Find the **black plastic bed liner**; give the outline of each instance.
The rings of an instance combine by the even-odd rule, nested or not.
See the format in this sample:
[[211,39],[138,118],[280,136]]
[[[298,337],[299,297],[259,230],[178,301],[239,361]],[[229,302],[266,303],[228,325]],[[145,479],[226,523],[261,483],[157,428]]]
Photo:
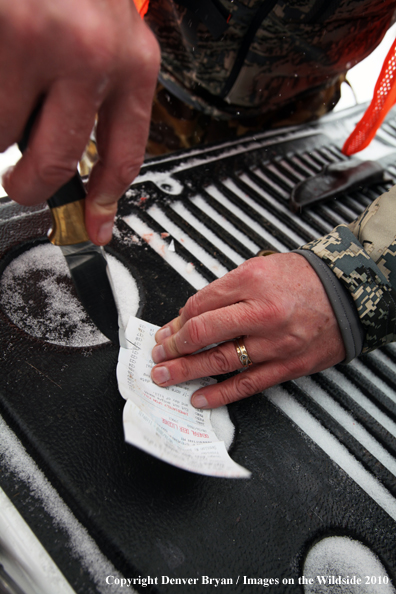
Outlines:
[[[268,591],[303,592],[304,558],[315,543],[332,536],[345,536],[365,545],[378,557],[388,577],[396,581],[396,348],[391,345],[354,362],[277,388],[228,406],[237,431],[230,453],[235,460],[253,472],[251,480],[231,480],[203,477],[174,468],[124,443],[122,425],[123,400],[118,392],[115,374],[118,350],[109,343],[87,348],[60,347],[31,336],[16,326],[0,309],[0,412],[34,461],[119,574],[134,580],[137,592],[207,592],[215,586],[201,577],[231,579],[217,586],[215,592],[263,592],[259,578],[275,579]],[[140,287],[140,317],[160,326],[173,317],[196,288],[174,268],[171,261],[152,248],[146,234],[157,237],[202,278],[202,284],[216,279],[217,270],[228,271],[263,248],[288,251],[330,231],[337,224],[353,220],[372,200],[392,185],[388,182],[358,189],[294,214],[289,208],[290,195],[296,184],[319,173],[326,165],[345,160],[339,149],[361,113],[360,107],[326,117],[319,124],[274,131],[230,143],[195,150],[149,161],[120,203],[115,235],[108,250],[128,267]],[[12,458],[12,452],[3,450],[0,469],[0,485],[32,528],[77,593],[112,591],[104,574],[83,562],[70,533],[51,506],[51,493],[40,492]],[[0,264],[2,271],[15,256],[44,240],[50,219],[46,208],[23,209],[5,198],[0,203]],[[396,117],[391,113],[376,139],[378,159],[394,183],[396,176]],[[153,578],[145,588],[139,576]],[[180,234],[193,240],[187,246]],[[196,585],[182,586],[188,578]]]

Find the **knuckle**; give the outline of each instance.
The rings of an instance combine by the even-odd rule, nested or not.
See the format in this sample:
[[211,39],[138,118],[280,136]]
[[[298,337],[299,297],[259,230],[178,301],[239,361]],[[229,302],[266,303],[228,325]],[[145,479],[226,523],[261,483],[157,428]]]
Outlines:
[[243,317],[247,327],[255,327],[257,332],[262,325],[264,317],[261,309],[259,309],[254,305],[246,301],[243,305]]
[[182,314],[182,319],[185,320],[194,318],[200,316],[201,313],[206,311],[206,306],[207,292],[208,288],[212,294],[217,290],[217,285],[218,281],[216,280],[206,287],[198,291],[189,298],[183,308]]
[[186,379],[190,377],[191,361],[186,357],[181,357],[178,361],[178,376],[180,379],[180,381],[184,381]]
[[223,406],[235,401],[248,397],[261,391],[261,388],[256,379],[251,378],[247,372],[239,374],[233,378],[217,384],[216,399],[216,406]]
[[262,279],[263,270],[262,269],[262,262],[257,258],[252,258],[247,260],[238,267],[238,271],[243,279],[240,280],[253,281],[257,281]]
[[53,187],[59,187],[75,175],[78,163],[76,160],[62,160],[58,162],[52,162],[42,159],[36,167],[36,176],[43,185]]
[[88,199],[86,203],[92,210],[96,210],[96,213],[106,217],[115,216],[117,209],[117,200],[113,195],[112,197],[104,195],[100,195],[94,200],[88,202]]
[[205,322],[202,316],[190,319],[186,324],[191,345],[194,347],[200,347],[205,344],[205,338],[207,334]]
[[218,384],[218,391],[216,395],[216,405],[219,406],[224,406],[236,400],[236,398],[229,386],[225,381],[223,384]]
[[245,398],[261,391],[261,387],[258,381],[252,375],[245,371],[236,376],[235,383],[238,395],[238,398]]
[[73,15],[71,18],[72,22],[69,31],[72,36],[77,49],[86,60],[92,61],[93,66],[106,63],[108,59],[112,59],[115,54],[115,49],[116,37],[112,27],[105,23],[99,12],[95,10],[88,9],[85,15],[87,17],[82,19],[80,14],[78,19]]
[[210,350],[208,354],[210,368],[211,372],[221,373],[219,374],[225,373],[230,370],[230,366],[224,353],[220,348],[217,347]]
[[133,68],[139,67],[142,76],[156,73],[161,61],[161,55],[159,43],[156,37],[150,28],[145,22],[138,18],[133,25],[133,35],[130,35],[130,27],[125,28],[125,37],[122,44],[123,50],[123,56],[126,67]]
[[188,334],[189,334],[191,344],[193,345],[197,345],[200,343],[200,339],[201,333],[200,326],[198,320],[195,318],[191,318],[187,323]]
[[174,335],[176,336],[171,336],[169,339],[165,340],[164,345],[165,350],[169,358],[178,358],[178,365],[180,361],[183,368],[183,374],[186,370],[188,365],[185,360],[185,357],[182,356],[186,354],[186,350],[182,347],[185,347],[185,343],[180,338],[179,334]]
[[144,26],[144,37],[139,54],[139,62],[142,68],[142,70],[148,78],[157,78],[159,68],[161,59],[161,55],[158,41],[157,40],[151,30],[146,26]]
[[305,346],[305,342],[304,338],[295,334],[284,334],[282,342],[280,346],[279,353],[286,357],[290,358],[296,354],[301,353]]
[[97,15],[89,15],[87,19],[78,21],[73,23],[70,29],[72,37],[67,40],[68,44],[73,44],[74,57],[78,56],[78,60],[75,59],[69,66],[76,71],[79,77],[81,76],[81,64],[84,64],[83,74],[86,81],[89,82],[93,96],[101,96],[107,87],[103,82],[112,79],[118,67],[122,53],[121,43],[112,27],[104,25]]
[[118,186],[124,189],[128,187],[133,181],[138,174],[142,165],[144,157],[143,155],[129,159],[122,162],[115,168],[114,173],[115,181]]
[[185,317],[192,318],[196,316],[199,310],[199,297],[200,293],[198,292],[197,292],[188,299],[184,307],[181,315]]

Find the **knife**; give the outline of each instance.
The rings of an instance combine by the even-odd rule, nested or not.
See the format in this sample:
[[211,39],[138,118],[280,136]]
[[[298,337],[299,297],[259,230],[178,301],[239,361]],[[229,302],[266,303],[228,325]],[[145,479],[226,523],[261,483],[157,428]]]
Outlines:
[[290,199],[289,206],[294,213],[299,212],[303,207],[332,198],[334,198],[344,193],[353,191],[362,187],[374,184],[391,181],[391,178],[380,163],[369,160],[363,161],[356,159],[349,159],[344,161],[329,164],[320,172],[316,175],[300,182],[293,188]]
[[[114,344],[119,345],[119,329],[118,312],[104,249],[90,241],[85,226],[85,201],[86,193],[84,185],[77,170],[75,176],[64,185],[47,201],[51,211],[52,219],[52,226],[47,234],[51,243],[60,247],[65,258],[78,296],[89,316],[98,329]],[[21,152],[27,149],[30,133],[39,109],[38,107],[32,114],[26,126],[22,139],[18,144]]]

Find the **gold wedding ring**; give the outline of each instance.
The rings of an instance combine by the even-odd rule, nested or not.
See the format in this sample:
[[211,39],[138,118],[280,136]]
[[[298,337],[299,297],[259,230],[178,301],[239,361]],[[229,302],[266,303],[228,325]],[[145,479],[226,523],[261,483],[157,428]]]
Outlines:
[[247,350],[241,337],[236,339],[234,341],[237,354],[240,361],[243,367],[247,367],[253,364],[248,354]]

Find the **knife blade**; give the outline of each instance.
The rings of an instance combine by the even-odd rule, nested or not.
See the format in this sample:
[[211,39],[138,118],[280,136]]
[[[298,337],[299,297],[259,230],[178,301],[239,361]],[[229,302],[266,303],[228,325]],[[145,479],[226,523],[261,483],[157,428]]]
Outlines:
[[111,284],[108,266],[104,249],[90,241],[84,224],[85,202],[85,189],[78,172],[74,177],[62,187],[47,201],[51,210],[52,220],[52,226],[48,233],[48,237],[51,243],[60,247],[68,265],[77,294],[80,300],[91,319],[101,332],[115,344],[119,345],[118,330],[119,332],[118,312]]
[[[114,344],[119,345],[119,316],[105,252],[102,246],[97,246],[90,240],[85,227],[85,201],[86,193],[84,185],[77,170],[75,176],[59,189],[47,202],[51,210],[52,224],[47,236],[52,244],[59,246],[66,260],[79,299],[93,322],[102,333]],[[23,137],[18,144],[22,153],[27,148],[29,135],[39,110],[35,110],[29,120],[26,126]]]

